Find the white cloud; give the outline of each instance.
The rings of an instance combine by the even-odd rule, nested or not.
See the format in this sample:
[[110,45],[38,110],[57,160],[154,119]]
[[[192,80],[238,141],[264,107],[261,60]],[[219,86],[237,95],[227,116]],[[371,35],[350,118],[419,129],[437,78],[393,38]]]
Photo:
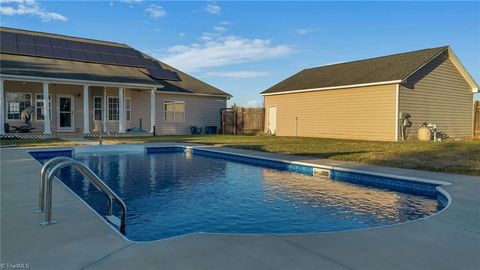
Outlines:
[[165,16],[166,14],[165,10],[160,6],[155,4],[150,4],[148,8],[145,9],[145,10],[149,15],[150,17],[155,18],[159,18]]
[[206,76],[215,77],[227,78],[236,79],[244,79],[251,78],[264,77],[269,75],[269,73],[268,72],[254,71],[234,71],[230,72],[209,72],[205,73]]
[[180,69],[187,71],[197,71],[205,68],[225,66],[229,65],[281,57],[291,53],[291,48],[286,45],[272,45],[271,40],[265,39],[251,39],[235,36],[227,36],[207,39],[201,44],[196,43],[188,45],[178,45],[170,47],[166,56],[160,58],[167,63]]
[[144,1],[142,0],[120,0],[120,2],[126,3],[130,3],[128,4],[133,3],[140,3]]
[[222,33],[225,33],[227,29],[226,27],[222,26],[215,26],[214,29],[214,31]]
[[54,20],[65,21],[69,20],[65,16],[55,12],[51,12],[44,9],[34,0],[1,0],[0,3],[1,4],[0,9],[0,14],[8,16],[24,15],[28,15],[40,18],[43,21],[49,21]]
[[218,5],[214,3],[211,3],[207,4],[204,8],[205,11],[211,14],[220,14],[221,10],[221,7]]
[[187,34],[183,32],[179,32],[181,33],[178,33],[178,37],[181,38],[183,38],[187,36]]
[[294,29],[294,30],[297,34],[304,35],[312,32],[315,30],[308,28],[297,28],[299,29]]

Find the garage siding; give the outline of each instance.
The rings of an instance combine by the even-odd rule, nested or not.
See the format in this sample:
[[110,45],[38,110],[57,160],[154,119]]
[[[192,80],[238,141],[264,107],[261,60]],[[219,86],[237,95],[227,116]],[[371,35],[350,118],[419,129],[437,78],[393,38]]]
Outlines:
[[439,57],[408,79],[412,85],[400,86],[399,111],[409,113],[411,116],[412,126],[407,139],[412,139],[416,137],[417,131],[421,123],[426,122],[430,122],[437,125],[437,130],[445,133],[451,137],[471,137],[473,124],[473,94],[470,87],[450,60],[445,57]]
[[[272,106],[277,106],[277,136],[295,136],[352,139],[374,140],[395,141],[396,89],[396,84],[335,90],[318,91],[265,96],[265,108]],[[268,126],[268,113],[267,113],[266,126]]]

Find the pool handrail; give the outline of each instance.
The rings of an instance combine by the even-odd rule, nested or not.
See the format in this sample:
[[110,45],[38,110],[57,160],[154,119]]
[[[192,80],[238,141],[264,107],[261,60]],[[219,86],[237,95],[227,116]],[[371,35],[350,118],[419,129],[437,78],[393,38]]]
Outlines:
[[39,208],[34,211],[37,213],[43,213],[45,210],[45,189],[46,175],[49,169],[56,164],[64,161],[71,160],[75,160],[70,157],[64,156],[59,156],[48,160],[43,166],[40,173],[39,194],[38,207]]
[[97,188],[105,194],[107,199],[108,207],[108,216],[113,216],[113,201],[115,201],[120,207],[122,211],[122,216],[120,220],[120,224],[119,228],[121,233],[125,235],[126,225],[127,209],[126,205],[121,198],[106,185],[87,165],[79,161],[70,158],[70,160],[66,160],[56,165],[50,170],[47,178],[46,179],[46,199],[45,220],[40,224],[45,225],[55,224],[56,220],[52,220],[52,199],[53,187],[52,183],[56,173],[60,170],[66,167],[72,167],[78,171]]

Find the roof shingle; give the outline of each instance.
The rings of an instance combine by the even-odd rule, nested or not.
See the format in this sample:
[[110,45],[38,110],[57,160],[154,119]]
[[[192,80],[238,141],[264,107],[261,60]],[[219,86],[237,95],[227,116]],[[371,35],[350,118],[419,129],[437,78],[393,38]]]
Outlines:
[[331,87],[335,87],[388,81],[401,80],[438,55],[447,49],[448,46],[439,47],[373,58],[312,68],[305,69],[262,92],[261,94],[268,94],[298,90]]

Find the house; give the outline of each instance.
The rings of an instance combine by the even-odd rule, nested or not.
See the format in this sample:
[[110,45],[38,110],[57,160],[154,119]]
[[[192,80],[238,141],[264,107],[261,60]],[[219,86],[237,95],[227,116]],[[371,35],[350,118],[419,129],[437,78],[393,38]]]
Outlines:
[[[22,126],[21,114],[27,107],[33,109],[31,124],[34,134],[41,134],[45,137],[53,137],[62,133],[76,133],[89,136],[96,125],[110,134],[126,134],[129,129],[135,128],[144,130],[149,134],[190,134],[190,126],[220,126],[220,109],[225,107],[229,94],[176,69],[124,44],[2,27],[0,31],[0,58],[1,64],[0,105],[0,127],[6,123],[11,127]],[[0,128],[0,135],[6,138],[5,130]],[[49,101],[45,103],[45,96]]]
[[[419,127],[424,121],[437,125],[437,130],[452,138],[471,137],[473,124],[473,93],[478,92],[478,86],[457,58],[450,47],[446,46],[350,62],[329,65],[306,69],[292,76],[262,92],[266,113],[266,132],[283,136],[297,136],[392,141],[400,140],[404,130],[406,139],[415,138]],[[412,127],[407,124],[408,117]]]

